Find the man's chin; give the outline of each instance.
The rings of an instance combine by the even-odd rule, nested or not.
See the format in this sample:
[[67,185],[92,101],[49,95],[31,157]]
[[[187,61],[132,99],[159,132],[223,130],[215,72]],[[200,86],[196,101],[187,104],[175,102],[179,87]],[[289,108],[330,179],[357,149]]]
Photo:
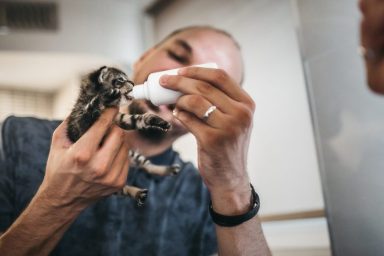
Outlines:
[[137,131],[139,135],[139,136],[145,140],[157,143],[162,141],[166,138],[166,134],[168,134],[164,131],[155,129],[147,129],[145,130],[139,130]]

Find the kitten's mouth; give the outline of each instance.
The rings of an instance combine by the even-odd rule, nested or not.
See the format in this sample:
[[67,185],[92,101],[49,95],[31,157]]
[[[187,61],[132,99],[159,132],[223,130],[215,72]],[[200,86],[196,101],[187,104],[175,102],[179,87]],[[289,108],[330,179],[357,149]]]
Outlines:
[[124,98],[129,101],[133,101],[131,100],[135,99],[131,96],[127,94],[124,94]]

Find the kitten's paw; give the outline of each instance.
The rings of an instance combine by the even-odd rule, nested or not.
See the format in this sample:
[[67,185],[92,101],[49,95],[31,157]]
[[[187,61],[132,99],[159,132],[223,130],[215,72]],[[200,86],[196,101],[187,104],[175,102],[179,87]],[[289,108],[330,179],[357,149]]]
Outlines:
[[169,175],[173,175],[173,176],[178,174],[180,172],[181,168],[178,164],[174,164],[174,165],[168,167],[167,170],[167,171]]
[[141,128],[146,129],[155,129],[164,131],[168,131],[169,130],[171,126],[170,123],[169,123],[158,116],[153,114],[147,113],[145,113],[143,119],[144,117],[144,127]]
[[139,207],[143,206],[147,198],[148,194],[148,190],[147,189],[143,189],[139,191],[138,191],[135,196],[135,199],[138,207]]

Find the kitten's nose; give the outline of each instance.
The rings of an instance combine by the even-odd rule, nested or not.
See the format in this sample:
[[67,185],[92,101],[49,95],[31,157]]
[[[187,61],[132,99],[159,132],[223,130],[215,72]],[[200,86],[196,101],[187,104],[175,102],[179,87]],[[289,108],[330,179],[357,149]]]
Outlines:
[[128,81],[126,83],[125,81],[124,87],[129,91],[131,91],[132,90],[134,85],[133,84],[132,82]]

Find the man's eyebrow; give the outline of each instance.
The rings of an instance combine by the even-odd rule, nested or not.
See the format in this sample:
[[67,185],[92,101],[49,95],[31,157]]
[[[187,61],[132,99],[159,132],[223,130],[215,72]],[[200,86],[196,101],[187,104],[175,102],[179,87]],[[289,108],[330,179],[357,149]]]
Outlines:
[[178,38],[175,42],[182,47],[189,53],[191,54],[193,50],[191,46],[186,41],[179,39]]

